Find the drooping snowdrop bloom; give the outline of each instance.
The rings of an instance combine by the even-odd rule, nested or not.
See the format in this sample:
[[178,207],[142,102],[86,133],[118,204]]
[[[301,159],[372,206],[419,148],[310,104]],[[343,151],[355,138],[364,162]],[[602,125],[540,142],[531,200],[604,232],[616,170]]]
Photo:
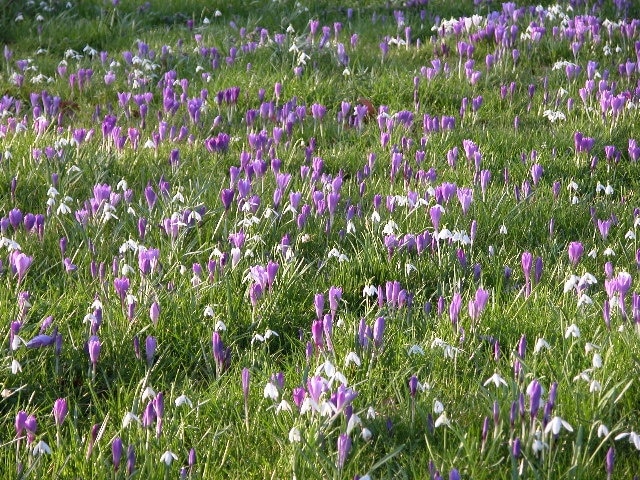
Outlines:
[[174,461],[178,460],[178,458],[176,454],[168,450],[161,455],[160,461],[166,465],[166,467],[170,467],[173,462]]
[[494,373],[493,375],[486,380],[482,385],[486,386],[492,383],[497,387],[501,387],[499,385],[508,386],[507,382],[497,373]]
[[625,432],[618,435],[615,438],[616,441],[620,440],[624,438],[628,438],[630,443],[638,450],[640,451],[640,434],[639,434],[634,431],[630,431],[632,432]]
[[573,429],[571,425],[560,417],[555,415],[549,422],[545,428],[544,433],[547,434],[550,432],[555,436],[557,436],[563,428],[570,432],[573,432]]

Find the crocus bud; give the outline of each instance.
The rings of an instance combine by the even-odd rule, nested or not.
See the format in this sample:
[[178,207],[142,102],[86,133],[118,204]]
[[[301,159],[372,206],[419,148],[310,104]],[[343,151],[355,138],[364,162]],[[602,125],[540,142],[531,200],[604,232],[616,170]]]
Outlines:
[[63,423],[68,413],[67,399],[63,398],[59,398],[54,402],[53,409],[52,413],[54,417],[55,425],[59,426]]
[[112,443],[112,458],[114,470],[116,472],[118,471],[120,464],[123,450],[123,446],[122,441],[120,437],[116,437]]

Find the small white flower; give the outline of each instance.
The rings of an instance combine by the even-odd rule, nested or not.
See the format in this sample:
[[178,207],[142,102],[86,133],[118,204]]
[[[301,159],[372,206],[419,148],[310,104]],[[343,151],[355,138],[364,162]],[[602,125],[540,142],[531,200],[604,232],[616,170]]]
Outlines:
[[49,445],[41,439],[33,448],[33,454],[34,456],[38,456],[44,454],[51,454],[51,449]]
[[538,354],[541,350],[546,349],[550,349],[550,346],[548,342],[543,338],[538,338],[535,344],[534,349],[534,354]]
[[606,437],[609,433],[609,431],[608,427],[604,424],[601,423],[598,427],[597,434],[598,438]]
[[215,331],[226,331],[227,329],[227,328],[224,322],[220,320],[218,320],[215,325],[214,328]]
[[138,416],[131,412],[127,412],[123,418],[122,424],[122,428],[127,428],[131,423],[133,421],[141,425],[141,422]]
[[585,353],[588,354],[592,352],[600,349],[600,346],[597,345],[590,342],[587,342],[585,345]]
[[610,247],[608,247],[608,248],[604,250],[603,255],[608,256],[615,256],[615,251]]
[[204,314],[205,317],[212,317],[214,316],[214,312],[213,308],[209,305],[208,305],[205,307]]
[[600,354],[596,353],[595,353],[593,357],[592,364],[594,368],[601,368],[602,366],[602,358]]
[[204,25],[208,25],[210,24],[210,20],[206,17],[205,17],[202,22]]
[[361,367],[361,361],[357,354],[354,352],[349,352],[346,357],[345,360],[345,367],[347,367],[352,363],[359,367],[360,365]]
[[418,345],[412,345],[408,350],[408,355],[424,355],[424,351],[422,347]]
[[372,296],[377,296],[377,288],[373,285],[366,285],[363,289],[363,297]]
[[573,336],[571,337],[576,338],[580,337],[580,331],[577,325],[573,324],[571,324],[567,329],[565,333],[565,338],[569,338],[569,336]]
[[12,359],[11,366],[11,371],[13,375],[15,375],[19,372],[22,372],[22,368],[20,364],[16,359]]
[[588,369],[581,372],[576,376],[572,379],[575,381],[582,380],[586,382],[591,382],[590,373],[591,375],[592,369]]
[[385,235],[392,235],[397,231],[398,227],[398,226],[393,220],[389,220],[384,227],[382,233]]
[[587,295],[583,293],[579,298],[577,304],[578,307],[580,307],[584,305],[589,305],[593,304],[593,302],[591,298]]
[[[368,442],[372,437],[372,432],[367,428],[363,428],[361,434],[362,439],[366,442]],[[361,480],[364,480],[365,477],[361,477]]]
[[292,412],[292,409],[289,403],[284,399],[283,398],[276,408],[276,413],[279,413],[283,411]]
[[596,380],[592,380],[589,388],[590,393],[592,393],[600,391],[602,388],[600,382],[599,382]]
[[289,432],[288,438],[289,436],[289,441],[292,443],[296,442],[297,443],[301,442],[302,438],[301,437],[301,433],[299,429],[293,426]]
[[501,385],[506,386],[508,386],[507,382],[497,373],[494,373],[491,377],[486,380],[483,385],[486,386],[492,383],[497,387]]
[[357,414],[353,413],[349,419],[347,426],[346,432],[349,436],[353,430],[356,426],[362,426],[362,423],[360,418]]
[[547,434],[551,431],[554,435],[558,435],[562,428],[563,428],[570,432],[573,432],[573,429],[571,425],[560,417],[555,415],[550,421],[545,428],[544,433]]
[[635,233],[631,230],[629,230],[625,235],[624,239],[635,240],[636,238],[636,237]]
[[268,382],[265,386],[264,391],[264,398],[270,398],[275,401],[277,400],[279,396],[279,392],[277,388],[272,382]]
[[156,394],[154,390],[149,386],[147,386],[144,390],[142,394],[141,400],[144,402],[147,398],[151,398],[151,399],[155,398]]
[[178,460],[178,459],[177,455],[172,452],[168,450],[161,455],[160,461],[164,463],[167,467],[170,467],[173,462],[173,461]]
[[441,415],[437,418],[434,424],[434,427],[437,428],[443,425],[447,426],[450,425],[450,421],[447,416],[446,412],[443,411]]
[[181,395],[175,399],[174,404],[175,402],[176,407],[179,407],[183,405],[188,405],[191,409],[193,406],[192,401],[185,395],[183,394]]
[[532,445],[532,449],[535,455],[537,455],[545,449],[548,449],[548,444],[544,442],[537,438],[533,441]]
[[377,414],[372,406],[370,406],[367,410],[366,418],[370,420],[372,420],[376,418]]
[[371,221],[374,223],[379,223],[381,220],[379,213],[376,211],[374,211],[371,215]]
[[635,432],[636,431],[633,431],[629,432],[625,432],[618,435],[615,438],[616,441],[627,437],[629,438],[629,443],[633,444],[637,450],[640,450],[640,435]]
[[434,402],[433,412],[437,415],[442,413],[443,411],[444,413],[444,406],[440,401],[436,399]]

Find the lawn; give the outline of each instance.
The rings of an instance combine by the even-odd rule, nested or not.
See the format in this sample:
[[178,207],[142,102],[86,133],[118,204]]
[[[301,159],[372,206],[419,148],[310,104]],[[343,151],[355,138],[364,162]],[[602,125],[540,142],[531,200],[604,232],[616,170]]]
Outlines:
[[222,3],[198,0],[176,2],[112,0],[22,2],[7,0],[0,7],[0,310],[5,327],[0,354],[0,473],[3,478],[348,478],[551,479],[631,478],[640,471],[640,231],[640,9],[628,1],[576,1],[533,5],[477,0],[306,2],[286,0]]

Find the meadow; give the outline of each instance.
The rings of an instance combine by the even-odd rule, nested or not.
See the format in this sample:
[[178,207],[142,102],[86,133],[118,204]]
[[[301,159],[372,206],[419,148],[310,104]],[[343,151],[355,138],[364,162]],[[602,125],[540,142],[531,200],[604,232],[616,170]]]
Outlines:
[[548,479],[636,478],[640,471],[640,197],[640,9],[628,0],[519,3],[478,0],[292,1],[249,2],[94,0],[7,1],[0,5],[0,313],[2,324],[0,387],[0,477],[5,478],[310,478]]

